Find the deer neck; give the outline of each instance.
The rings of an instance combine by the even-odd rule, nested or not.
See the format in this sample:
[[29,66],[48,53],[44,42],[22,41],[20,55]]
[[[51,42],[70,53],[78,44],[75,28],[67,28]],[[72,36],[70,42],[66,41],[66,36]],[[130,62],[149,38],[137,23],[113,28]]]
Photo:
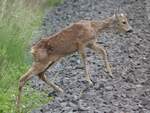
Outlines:
[[109,28],[112,28],[114,26],[115,20],[115,15],[112,16],[100,21],[92,21],[91,24],[91,26],[94,28],[95,32],[99,33],[97,32],[103,32],[101,31],[105,30]]

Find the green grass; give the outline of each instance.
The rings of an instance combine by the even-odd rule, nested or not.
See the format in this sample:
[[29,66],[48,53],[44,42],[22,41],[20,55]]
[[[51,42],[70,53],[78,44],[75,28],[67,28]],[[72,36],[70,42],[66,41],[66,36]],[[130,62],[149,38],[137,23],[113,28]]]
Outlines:
[[[52,7],[56,5],[61,2],[63,1],[61,0],[8,0],[0,0],[0,113],[15,113],[15,104],[16,96],[18,92],[18,81],[20,77],[29,67],[31,63],[31,59],[28,55],[29,45],[30,41],[33,36],[34,32],[35,31],[40,27],[44,9],[46,7]],[[30,85],[26,85],[24,89],[24,93],[22,101],[22,111],[23,113],[27,113],[31,111],[32,109],[37,107],[47,102],[51,99],[46,96],[46,93],[42,92],[36,90],[31,88]]]

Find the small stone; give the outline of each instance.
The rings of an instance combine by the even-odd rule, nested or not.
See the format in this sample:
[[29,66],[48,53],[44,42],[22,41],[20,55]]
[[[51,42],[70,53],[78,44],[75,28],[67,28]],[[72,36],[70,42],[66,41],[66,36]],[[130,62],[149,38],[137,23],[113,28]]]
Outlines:
[[108,91],[111,91],[113,88],[113,86],[107,86],[104,88]]
[[56,91],[53,91],[48,93],[48,97],[53,97],[57,96],[57,95]]
[[64,102],[60,103],[61,106],[64,107],[68,104],[67,102]]
[[88,104],[83,100],[79,100],[79,108],[83,110],[88,110],[89,108]]

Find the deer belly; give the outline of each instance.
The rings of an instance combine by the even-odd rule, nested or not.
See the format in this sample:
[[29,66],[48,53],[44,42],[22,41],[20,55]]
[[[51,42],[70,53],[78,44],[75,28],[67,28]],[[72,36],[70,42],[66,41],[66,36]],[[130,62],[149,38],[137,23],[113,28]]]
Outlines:
[[66,44],[58,45],[58,47],[56,49],[57,53],[65,55],[66,54],[70,54],[76,51],[77,51],[77,45],[69,42],[64,43]]

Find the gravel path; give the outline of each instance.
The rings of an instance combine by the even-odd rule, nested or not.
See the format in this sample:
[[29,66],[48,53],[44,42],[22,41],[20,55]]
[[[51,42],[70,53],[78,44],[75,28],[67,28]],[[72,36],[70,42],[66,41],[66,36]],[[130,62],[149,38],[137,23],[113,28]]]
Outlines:
[[[117,7],[121,5],[128,14],[130,24],[134,27],[134,33],[129,35],[121,34],[114,34],[110,31],[107,33],[102,33],[98,40],[103,45],[105,46],[109,55],[109,60],[114,68],[112,68],[113,72],[114,78],[109,78],[108,74],[105,71],[103,63],[93,51],[87,49],[87,55],[91,68],[92,80],[95,84],[93,86],[89,86],[84,77],[84,72],[83,67],[80,63],[80,59],[78,54],[76,53],[70,56],[68,56],[61,61],[52,68],[47,71],[50,80],[54,81],[64,89],[65,93],[55,95],[54,100],[50,102],[46,105],[41,106],[39,109],[33,110],[33,113],[150,113],[150,25],[149,14],[150,14],[148,6],[149,6],[150,2],[149,0],[84,0],[65,0],[65,2],[52,10],[48,12],[44,19],[43,23],[42,30],[43,35],[48,35],[56,32],[60,30],[64,27],[71,23],[81,19],[102,19],[113,14],[114,10]],[[33,80],[34,87],[41,89],[47,87],[42,83],[44,82],[40,82],[39,83],[37,79]]]

